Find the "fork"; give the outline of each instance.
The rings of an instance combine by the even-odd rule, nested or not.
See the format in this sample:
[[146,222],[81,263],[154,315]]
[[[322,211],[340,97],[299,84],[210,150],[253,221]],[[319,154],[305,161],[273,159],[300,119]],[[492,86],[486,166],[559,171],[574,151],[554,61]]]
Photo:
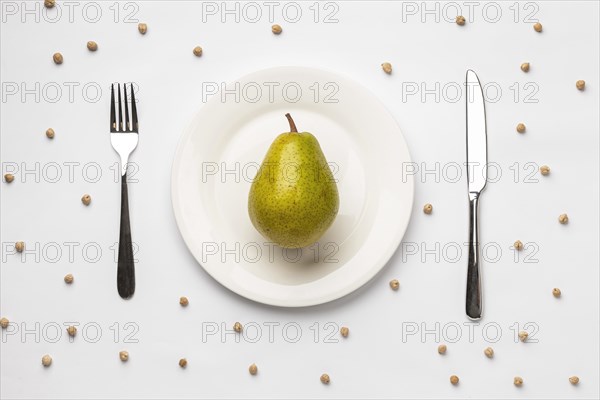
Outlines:
[[135,292],[135,273],[129,214],[127,179],[127,165],[129,156],[138,145],[138,123],[133,84],[131,84],[131,124],[129,118],[126,84],[123,88],[125,125],[123,122],[123,115],[120,84],[118,84],[118,101],[119,119],[117,124],[115,108],[115,97],[114,84],[111,84],[110,134],[112,147],[119,154],[121,163],[121,210],[119,244],[117,276],[117,287],[119,295],[124,299],[129,299]]

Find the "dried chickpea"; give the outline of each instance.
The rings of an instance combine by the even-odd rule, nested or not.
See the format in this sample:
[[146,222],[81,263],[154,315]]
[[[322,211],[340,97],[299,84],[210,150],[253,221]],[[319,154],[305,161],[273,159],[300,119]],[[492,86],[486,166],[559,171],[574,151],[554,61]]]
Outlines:
[[69,336],[74,337],[76,335],[77,329],[75,326],[69,326],[67,329],[67,334],[68,332]]
[[51,356],[46,354],[42,358],[42,365],[45,367],[49,367],[52,363],[52,358]]
[[540,173],[544,176],[546,176],[550,174],[550,167],[546,165],[544,165],[540,167]]
[[523,382],[523,379],[521,377],[518,376],[514,377],[514,378],[513,382],[515,386],[520,386],[518,387],[522,386]]
[[523,123],[519,123],[516,128],[517,132],[520,133],[525,133],[526,129],[525,125]]
[[242,332],[242,330],[243,328],[241,323],[239,322],[235,322],[234,327],[233,326],[234,331],[238,333]]
[[394,279],[390,281],[389,284],[392,290],[398,290],[400,285],[398,280],[396,279]]
[[87,206],[91,203],[91,196],[89,194],[85,194],[81,199],[82,203]]
[[486,347],[488,348],[484,349],[484,354],[489,358],[493,358],[494,354],[494,352],[492,348],[490,347]]
[[574,385],[577,385],[579,382],[579,378],[576,376],[572,376],[569,378],[569,382]]
[[451,374],[450,379],[451,384],[456,385],[459,383],[459,377],[455,375],[452,375]]
[[126,351],[120,351],[119,353],[119,357],[122,362],[124,362],[128,361],[129,355],[130,354]]
[[0,326],[2,329],[6,329],[7,328],[9,324],[9,320],[6,318],[4,317],[0,319]]
[[187,307],[189,305],[189,301],[186,296],[185,298],[184,296],[182,297],[180,297],[180,305],[183,307]]
[[465,17],[461,15],[462,16],[457,16],[455,21],[457,22],[455,23],[461,26],[465,25],[466,20]]
[[53,8],[55,5],[55,0],[44,0],[44,6],[47,8]]
[[181,368],[185,368],[187,365],[187,360],[184,358],[183,358],[179,360],[179,365]]
[[542,32],[542,24],[538,22],[533,25],[534,30],[539,33],[540,32]]
[[9,173],[8,173],[4,175],[4,178],[6,183],[10,183],[14,181],[14,175]]
[[198,57],[202,56],[203,51],[202,47],[198,46],[195,46],[193,50],[193,54]]
[[423,208],[423,212],[426,214],[431,214],[433,209],[433,207],[430,203],[426,203]]
[[385,73],[390,74],[392,73],[392,66],[389,62],[385,62],[380,65]]
[[249,366],[249,373],[252,375],[256,375],[258,371],[256,364],[255,365],[254,363]]
[[524,72],[528,72],[530,69],[530,63],[526,62],[524,63],[522,63],[520,69]]
[[520,331],[518,335],[519,339],[521,342],[525,342],[527,340],[528,336],[528,332],[524,331]]
[[559,298],[561,295],[562,294],[560,289],[558,288],[553,288],[552,293],[554,297]]
[[47,138],[52,139],[53,139],[55,135],[55,131],[51,128],[49,128],[46,130],[46,134]]
[[523,244],[520,240],[518,240],[514,242],[514,248],[519,251],[523,249],[524,245]]
[[61,53],[58,52],[53,54],[53,60],[55,64],[59,65],[63,63],[63,57]]
[[276,24],[272,25],[272,33],[278,35],[282,33],[282,27],[280,25]]
[[447,350],[447,346],[444,344],[440,344],[438,347],[438,353],[441,354],[445,354]]
[[561,224],[567,224],[569,220],[568,215],[566,214],[561,214],[558,219]]
[[25,248],[25,243],[22,241],[20,241],[15,243],[15,248],[17,252],[23,252],[23,251]]
[[139,23],[138,26],[138,30],[142,35],[146,34],[148,28],[146,23]]
[[330,382],[330,376],[327,374],[322,374],[320,378],[320,381],[324,384],[329,384]]
[[585,81],[583,80],[578,80],[576,83],[576,85],[577,89],[581,91],[585,89]]
[[66,275],[65,275],[64,279],[65,283],[69,284],[73,283],[74,279],[74,278],[72,274],[68,274]]
[[340,329],[340,333],[342,336],[343,337],[348,337],[349,333],[349,328],[345,326]]
[[97,43],[94,41],[88,41],[87,44],[88,51],[89,50],[93,52],[97,51],[98,47]]

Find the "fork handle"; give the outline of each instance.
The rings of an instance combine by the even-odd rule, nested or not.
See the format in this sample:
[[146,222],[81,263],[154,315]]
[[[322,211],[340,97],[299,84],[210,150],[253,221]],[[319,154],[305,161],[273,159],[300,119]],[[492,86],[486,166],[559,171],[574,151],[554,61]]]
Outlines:
[[469,318],[473,320],[477,320],[481,318],[482,314],[482,293],[481,284],[480,261],[478,226],[478,199],[479,193],[470,195],[469,204],[470,217],[469,240],[468,263],[466,301],[466,313]]
[[135,289],[135,274],[133,253],[130,224],[128,200],[127,178],[126,173],[122,175],[121,194],[121,208],[120,227],[119,246],[117,276],[117,286],[119,294],[123,299],[128,299],[133,296]]

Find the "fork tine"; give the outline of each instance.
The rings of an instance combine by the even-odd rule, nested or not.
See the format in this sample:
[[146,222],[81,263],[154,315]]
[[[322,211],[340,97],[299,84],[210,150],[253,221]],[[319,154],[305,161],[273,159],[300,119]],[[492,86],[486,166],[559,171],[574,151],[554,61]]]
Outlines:
[[121,93],[120,88],[120,84],[118,84],[118,101],[119,121],[119,131],[123,132],[123,123],[122,108]]
[[114,84],[111,84],[111,103],[110,116],[111,132],[115,130],[116,130],[116,124],[115,107],[114,86]]
[[131,131],[131,127],[129,119],[128,102],[128,100],[126,88],[126,84],[124,84],[124,99],[125,99],[124,103],[125,123],[125,131],[129,132]]
[[135,99],[134,92],[133,84],[131,82],[131,100],[132,118],[133,132],[138,132],[138,119],[137,114],[136,103]]

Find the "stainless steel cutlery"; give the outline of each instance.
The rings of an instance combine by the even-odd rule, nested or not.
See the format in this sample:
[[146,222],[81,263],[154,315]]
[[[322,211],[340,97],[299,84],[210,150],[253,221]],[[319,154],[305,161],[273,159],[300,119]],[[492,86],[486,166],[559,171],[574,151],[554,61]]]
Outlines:
[[[118,99],[118,123],[116,118],[115,105],[115,94],[114,85],[111,85],[110,135],[112,146],[119,155],[121,163],[121,210],[119,244],[117,275],[117,286],[119,295],[125,299],[129,299],[135,292],[135,273],[129,214],[127,179],[127,165],[129,157],[138,144],[138,119],[133,84],[131,84],[131,122],[129,116],[127,91],[124,83],[123,90],[124,101],[122,101],[120,83],[117,87]],[[124,102],[124,113],[122,106]]]
[[466,135],[467,171],[470,221],[466,301],[466,314],[470,319],[477,320],[482,317],[482,299],[480,249],[478,229],[479,225],[478,216],[478,204],[480,196],[486,185],[487,179],[487,137],[485,107],[483,92],[479,79],[474,71],[468,70],[466,76]]

